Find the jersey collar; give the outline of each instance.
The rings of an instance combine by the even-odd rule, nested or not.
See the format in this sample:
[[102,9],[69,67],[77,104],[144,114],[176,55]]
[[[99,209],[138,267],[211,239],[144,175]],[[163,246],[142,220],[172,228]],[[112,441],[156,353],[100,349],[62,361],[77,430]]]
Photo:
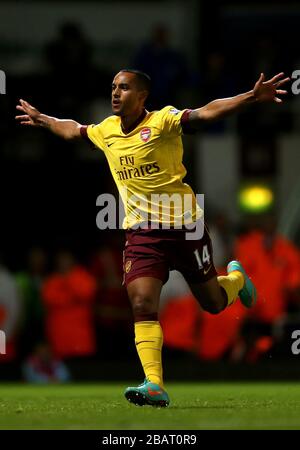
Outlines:
[[143,121],[147,114],[147,110],[145,109],[143,109],[143,111],[136,121],[129,127],[125,129],[123,127],[121,123],[121,127],[122,131],[124,134],[127,134],[134,130],[139,124]]

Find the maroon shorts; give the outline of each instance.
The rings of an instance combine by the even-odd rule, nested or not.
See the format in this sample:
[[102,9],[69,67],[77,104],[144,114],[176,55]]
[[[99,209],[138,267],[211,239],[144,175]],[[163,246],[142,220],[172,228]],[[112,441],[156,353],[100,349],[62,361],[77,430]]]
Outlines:
[[123,267],[124,273],[123,284],[127,285],[136,278],[145,277],[152,277],[160,279],[164,284],[168,279],[170,270],[178,270],[184,277],[188,283],[193,283],[204,282],[214,277],[217,273],[213,263],[212,246],[207,227],[205,225],[203,237],[199,240],[186,240],[186,230],[168,229],[139,229],[135,230],[131,229],[126,231],[126,238],[125,249],[123,253]]

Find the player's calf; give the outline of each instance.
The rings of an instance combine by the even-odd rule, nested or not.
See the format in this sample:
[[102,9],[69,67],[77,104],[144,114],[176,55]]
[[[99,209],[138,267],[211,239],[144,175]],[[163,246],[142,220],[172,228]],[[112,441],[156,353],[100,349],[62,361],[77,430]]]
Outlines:
[[192,292],[194,296],[199,303],[203,310],[215,315],[220,313],[226,308],[227,304],[227,297],[225,292],[222,289],[221,290],[216,277],[214,277],[206,282],[200,283],[190,283],[189,285]]

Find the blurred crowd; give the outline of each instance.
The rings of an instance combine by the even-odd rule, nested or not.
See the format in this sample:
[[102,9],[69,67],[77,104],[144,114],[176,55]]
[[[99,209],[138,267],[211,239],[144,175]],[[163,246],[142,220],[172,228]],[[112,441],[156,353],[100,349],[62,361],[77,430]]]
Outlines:
[[[66,381],[72,377],[72,363],[90,360],[130,360],[134,358],[132,316],[126,290],[122,285],[122,247],[120,239],[110,239],[108,231],[107,243],[95,250],[84,264],[78,261],[71,249],[59,249],[51,262],[43,248],[30,248],[25,269],[13,274],[2,264],[0,268],[0,327],[6,334],[6,355],[0,356],[0,365],[15,363],[22,366],[23,376],[26,380],[39,383]],[[209,223],[210,231],[213,242],[215,264],[220,275],[226,273],[226,265],[231,258],[239,259],[256,284],[258,292],[257,305],[248,311],[238,301],[216,317],[201,310],[180,273],[172,271],[162,291],[160,311],[160,318],[164,332],[164,347],[172,356],[188,354],[201,361],[220,361],[255,363],[269,355],[285,357],[289,356],[289,348],[282,348],[286,330],[300,322],[300,249],[276,232],[276,222],[273,216],[267,215],[256,226],[250,223],[237,235],[225,215],[220,213]]]

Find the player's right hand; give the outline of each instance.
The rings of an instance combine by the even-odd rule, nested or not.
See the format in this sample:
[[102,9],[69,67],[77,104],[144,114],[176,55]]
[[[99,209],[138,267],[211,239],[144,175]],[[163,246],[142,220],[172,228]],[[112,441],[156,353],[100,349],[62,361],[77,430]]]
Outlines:
[[27,102],[21,99],[18,101],[21,103],[16,106],[16,109],[25,113],[24,115],[19,115],[14,118],[19,121],[20,124],[25,125],[36,126],[40,126],[40,121],[39,121],[41,114],[38,110]]

